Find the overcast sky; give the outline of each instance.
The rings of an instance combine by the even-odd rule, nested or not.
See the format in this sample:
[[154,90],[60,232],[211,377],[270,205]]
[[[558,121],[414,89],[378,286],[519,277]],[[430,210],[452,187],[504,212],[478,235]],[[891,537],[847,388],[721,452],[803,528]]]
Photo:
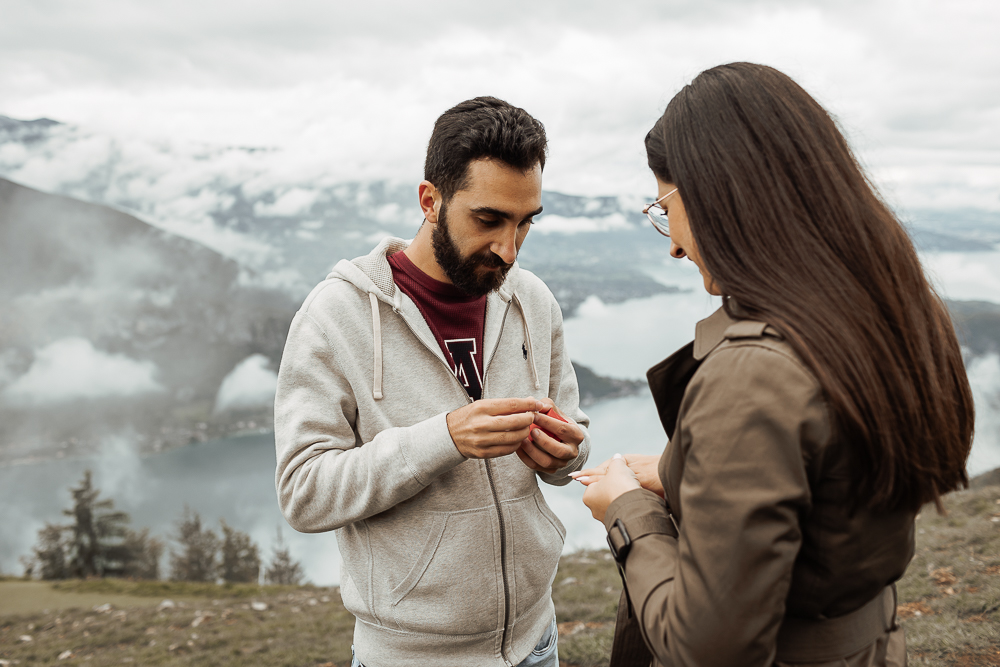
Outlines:
[[423,156],[433,119],[452,104],[478,94],[493,94],[525,108],[545,123],[551,137],[545,188],[576,194],[650,195],[655,191],[643,159],[642,138],[675,92],[704,68],[738,59],[770,64],[791,75],[835,114],[891,202],[904,208],[976,207],[1000,211],[1000,19],[997,0],[839,0],[835,1],[732,0],[506,1],[501,3],[307,0],[288,1],[183,0],[161,3],[115,0],[0,0],[0,114],[21,118],[50,117],[105,134],[163,141],[271,147],[285,157],[274,168],[292,171],[288,179],[420,178]]

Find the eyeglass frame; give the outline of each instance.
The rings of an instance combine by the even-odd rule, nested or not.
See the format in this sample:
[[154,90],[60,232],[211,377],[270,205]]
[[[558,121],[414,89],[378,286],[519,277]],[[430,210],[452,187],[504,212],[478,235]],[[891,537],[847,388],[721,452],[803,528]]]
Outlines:
[[[679,190],[675,188],[669,192],[650,204],[643,208],[642,211],[647,217],[656,230],[665,237],[670,237],[669,228],[669,220],[667,220],[667,213],[660,203]],[[665,225],[656,219],[651,211],[652,207],[659,207],[662,212],[654,215],[667,221]]]

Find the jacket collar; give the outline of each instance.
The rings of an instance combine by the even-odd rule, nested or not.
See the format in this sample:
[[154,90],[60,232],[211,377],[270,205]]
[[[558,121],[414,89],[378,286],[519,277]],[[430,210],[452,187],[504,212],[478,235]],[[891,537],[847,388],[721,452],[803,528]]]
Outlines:
[[[726,339],[749,338],[759,338],[765,334],[775,338],[783,338],[779,331],[766,323],[750,319],[735,319],[726,312],[726,307],[722,306],[707,318],[697,323],[693,351],[693,358],[699,362]],[[730,301],[730,307],[737,315],[742,312],[738,305],[734,301]]]
[[726,330],[736,322],[726,311],[724,305],[707,318],[698,322],[696,326],[693,354],[694,359],[699,360],[703,359],[724,340]]

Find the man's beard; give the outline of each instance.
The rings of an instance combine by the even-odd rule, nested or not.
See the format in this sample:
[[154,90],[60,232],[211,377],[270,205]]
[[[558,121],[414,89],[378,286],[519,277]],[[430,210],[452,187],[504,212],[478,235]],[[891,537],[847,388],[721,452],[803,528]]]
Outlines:
[[[512,265],[508,265],[498,256],[488,249],[483,252],[467,257],[462,257],[448,230],[446,218],[446,206],[442,203],[437,223],[432,231],[432,243],[435,259],[445,274],[457,288],[471,296],[480,297],[498,289],[503,283]],[[486,268],[498,267],[494,270],[476,270],[481,267]]]

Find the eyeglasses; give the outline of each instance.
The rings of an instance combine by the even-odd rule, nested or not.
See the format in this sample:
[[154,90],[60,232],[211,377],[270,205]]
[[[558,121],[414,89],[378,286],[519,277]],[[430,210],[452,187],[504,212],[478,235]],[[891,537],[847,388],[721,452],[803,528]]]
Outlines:
[[666,237],[670,237],[668,216],[667,212],[660,203],[679,189],[675,188],[644,208],[642,212],[646,215],[656,230]]

